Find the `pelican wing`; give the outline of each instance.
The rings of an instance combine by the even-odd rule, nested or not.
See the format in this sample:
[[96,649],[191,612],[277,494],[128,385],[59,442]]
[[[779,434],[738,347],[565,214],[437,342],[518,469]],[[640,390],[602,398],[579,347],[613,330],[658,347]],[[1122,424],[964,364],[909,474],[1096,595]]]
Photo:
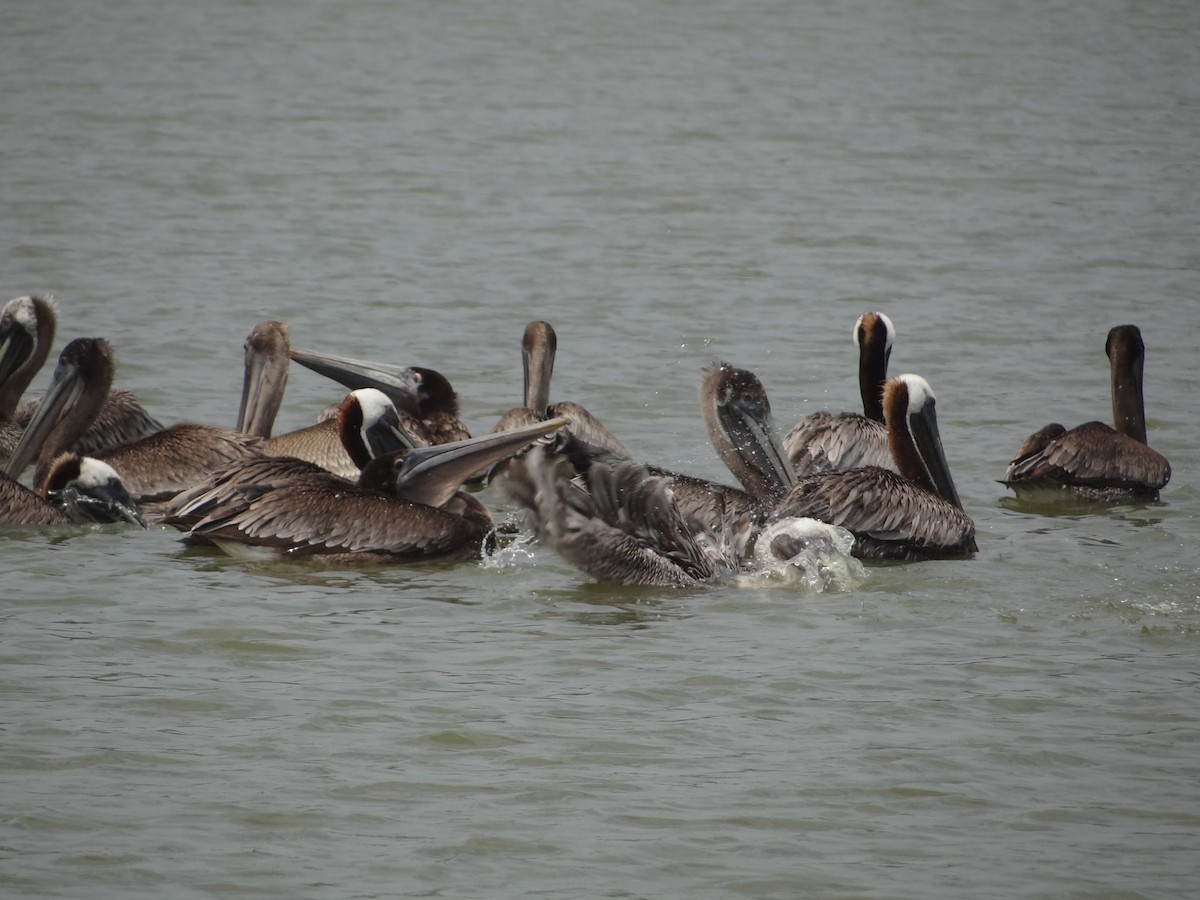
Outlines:
[[280,488],[299,478],[332,474],[316,463],[287,456],[255,456],[236,460],[219,469],[198,484],[177,494],[165,503],[163,524],[190,527],[220,508],[244,498],[253,486],[261,491]]
[[775,511],[774,518],[808,517],[849,529],[856,537],[855,555],[870,558],[912,559],[960,553],[974,548],[974,523],[963,511],[891,471],[872,467],[805,478],[784,499]]
[[261,438],[214,426],[190,423],[180,423],[131,443],[112,448],[96,455],[116,469],[130,494],[140,501],[169,497],[202,481],[214,471],[235,460],[259,454],[264,443]]
[[804,417],[795,424],[784,438],[783,445],[791,464],[797,475],[802,478],[827,472],[872,466],[897,471],[889,447],[885,424],[856,413],[839,413],[820,411]]
[[51,525],[70,524],[72,520],[67,515],[27,488],[0,471],[0,525]]
[[454,556],[464,558],[477,554],[491,523],[479,522],[477,517],[460,515],[451,509],[438,509],[397,499],[326,475],[297,479],[276,488],[250,484],[234,490],[235,496],[196,524],[188,536],[274,548],[291,556],[335,554],[366,558],[411,559]]
[[263,451],[270,456],[294,458],[310,462],[343,478],[357,479],[359,471],[343,445],[338,427],[338,421],[336,417],[323,420],[315,424],[289,432],[267,440]]
[[540,536],[570,562],[601,581],[630,585],[685,586],[729,570],[719,542],[698,523],[688,518],[676,505],[669,477],[654,475],[644,467],[628,460],[594,461],[575,479],[565,457],[537,446],[510,465],[504,484],[516,501],[526,507],[535,518]]
[[1171,472],[1168,460],[1145,444],[1119,432],[1102,422],[1092,421],[1066,432],[1055,432],[1056,426],[1048,426],[1026,440],[1021,449],[1024,453],[1010,463],[1004,478],[1006,484],[1045,479],[1071,485],[1099,488],[1136,489],[1160,489],[1168,483]]

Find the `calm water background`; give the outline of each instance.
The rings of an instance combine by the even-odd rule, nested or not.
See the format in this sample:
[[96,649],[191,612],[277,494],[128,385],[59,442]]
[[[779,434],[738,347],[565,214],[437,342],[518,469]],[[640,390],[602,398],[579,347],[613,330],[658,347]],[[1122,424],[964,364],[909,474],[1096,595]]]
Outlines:
[[[947,453],[981,544],[976,560],[876,569],[856,593],[812,596],[790,589],[617,590],[593,584],[546,549],[514,550],[487,564],[333,571],[314,565],[248,565],[184,548],[169,530],[0,534],[0,890],[6,897],[1177,897],[1195,894],[1200,836],[1200,523],[1196,327],[1200,281],[1200,5],[1192,2],[461,2],[35,2],[8,3],[0,33],[0,258],[5,297],[45,290],[60,300],[60,338],[101,333],[119,348],[119,385],[137,390],[161,420],[234,421],[244,334],[263,317],[288,320],[296,346],[440,368],[453,380],[476,432],[520,398],[520,328],[532,317],[551,320],[561,339],[553,396],[585,402],[644,459],[722,478],[696,411],[698,369],[718,357],[755,369],[769,389],[781,428],[808,411],[858,405],[850,327],[864,309],[884,309],[899,328],[892,371],[920,371],[935,387]],[[1175,468],[1162,504],[1048,516],[1006,506],[997,479],[1020,438],[1046,422],[1110,418],[1104,334],[1126,320],[1144,330],[1150,439]],[[293,373],[279,428],[304,425],[338,390],[305,370]]]

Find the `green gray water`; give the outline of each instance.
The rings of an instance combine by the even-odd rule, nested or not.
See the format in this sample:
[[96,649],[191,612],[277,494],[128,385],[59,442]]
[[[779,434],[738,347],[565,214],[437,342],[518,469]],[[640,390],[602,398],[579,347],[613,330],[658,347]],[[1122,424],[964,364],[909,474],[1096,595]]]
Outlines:
[[[246,564],[183,548],[174,532],[6,530],[0,537],[0,890],[7,897],[1180,897],[1194,892],[1200,812],[1200,510],[1195,316],[1200,289],[1200,6],[1180,3],[593,3],[45,2],[10,4],[0,36],[0,248],[5,296],[52,291],[61,309],[59,341],[98,333],[119,350],[119,386],[135,389],[159,417],[233,424],[245,333],[263,317],[288,320],[296,346],[438,368],[456,384],[469,425],[481,432],[520,397],[519,335],[526,320],[547,318],[560,334],[554,397],[586,403],[643,459],[721,478],[695,405],[699,367],[721,357],[760,374],[782,427],[807,411],[857,405],[851,327],[860,311],[882,308],[898,325],[893,372],[919,371],[937,391],[944,442],[963,501],[980,528],[977,559],[876,569],[855,593],[806,595],[788,587],[645,591],[598,587],[543,547],[514,548],[489,564],[329,571],[318,564]],[[1174,465],[1162,504],[1047,516],[1007,506],[997,478],[1021,437],[1047,422],[1109,418],[1104,334],[1127,320],[1144,330],[1150,440]],[[309,372],[292,373],[279,428],[304,425],[338,392]]]

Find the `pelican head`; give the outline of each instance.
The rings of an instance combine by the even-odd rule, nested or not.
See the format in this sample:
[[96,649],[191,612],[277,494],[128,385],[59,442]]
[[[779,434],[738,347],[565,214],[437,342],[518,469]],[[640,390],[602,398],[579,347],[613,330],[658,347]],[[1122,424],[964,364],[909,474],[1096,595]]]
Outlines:
[[52,465],[44,487],[47,499],[62,509],[77,522],[115,523],[126,522],[146,527],[146,523],[134,501],[115,470],[109,464],[94,458],[69,453],[58,456]]
[[244,344],[245,366],[242,396],[236,427],[237,431],[264,437],[269,437],[281,404],[287,380],[288,372],[290,338],[288,326],[284,323],[272,320],[255,324]]
[[700,384],[701,407],[714,447],[728,467],[748,491],[756,497],[779,500],[796,481],[794,471],[787,461],[774,429],[768,397],[755,373],[720,362],[704,368]]
[[372,362],[293,348],[289,351],[292,360],[351,389],[375,388],[385,393],[398,408],[419,416],[430,410],[442,410],[457,413],[457,396],[448,379],[436,370],[419,367],[405,367]]
[[372,388],[362,388],[349,393],[338,408],[338,429],[343,444],[355,465],[361,470],[373,459],[417,446],[413,437],[403,426],[394,404],[382,391]]
[[20,397],[44,362],[53,339],[56,327],[56,312],[53,298],[46,296],[22,296],[9,301],[0,314],[0,387],[5,395],[0,401],[0,416],[11,415]]
[[112,349],[106,340],[99,338],[78,338],[69,343],[61,353],[48,389],[10,458],[6,472],[15,479],[45,447],[51,453],[57,454],[84,433],[94,420],[110,390],[115,366]]
[[1110,361],[1114,425],[1117,430],[1145,444],[1147,440],[1143,394],[1143,376],[1145,349],[1141,333],[1136,325],[1126,324],[1112,328],[1107,337],[1105,351]]
[[557,338],[554,329],[548,322],[537,320],[528,323],[523,334],[522,345],[522,355],[524,375],[524,407],[543,414],[549,404],[550,387],[557,348]]
[[941,442],[936,413],[936,398],[926,380],[918,375],[907,374],[888,380],[884,392],[884,405],[892,451],[903,475],[925,487],[960,509],[962,504],[952,479]]

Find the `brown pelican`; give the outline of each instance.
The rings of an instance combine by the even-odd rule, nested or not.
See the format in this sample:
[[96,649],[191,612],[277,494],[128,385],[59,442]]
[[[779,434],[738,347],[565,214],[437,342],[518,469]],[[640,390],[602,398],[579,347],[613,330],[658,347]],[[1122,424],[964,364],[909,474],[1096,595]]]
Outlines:
[[[27,427],[40,401],[34,398],[17,407],[18,401],[46,360],[55,335],[57,319],[53,298],[46,296],[25,296],[9,301],[0,317],[0,457],[8,457],[20,439],[21,432]],[[104,448],[160,430],[163,426],[148,414],[134,395],[127,391],[110,391],[93,425],[75,441],[71,449],[83,454],[94,453]]]
[[4,473],[0,473],[0,525],[47,525],[126,522],[147,525],[114,469],[102,461],[72,453],[64,453],[57,456],[46,468],[46,479],[37,491],[31,490]]
[[[131,495],[140,503],[172,496],[231,460],[260,452],[263,439],[212,426],[181,422],[157,433],[93,454],[115,468]],[[31,450],[48,430],[59,428],[73,440],[86,429],[100,409],[111,383],[115,366],[112,350],[107,341],[97,338],[81,338],[71,342],[62,353],[50,387],[10,461],[9,474],[19,473],[32,459]],[[37,470],[34,483],[41,483],[45,474]]]
[[434,370],[420,367],[402,367],[325,354],[293,348],[290,352],[290,359],[351,389],[371,387],[381,390],[390,398],[402,415],[410,414],[416,418],[405,423],[415,440],[429,445],[461,440],[471,435],[458,416],[458,397],[447,377]]
[[[302,476],[331,474],[339,478],[343,477],[310,460],[282,455],[265,455],[236,460],[218,470],[195,486],[179,493],[164,505],[164,524],[191,527],[214,509],[229,502],[251,485],[274,485]],[[349,394],[338,407],[333,421],[346,454],[354,468],[354,476],[345,483],[357,482],[360,470],[372,459],[413,445],[391,401],[380,390],[360,389]]]
[[[602,581],[628,585],[687,586],[737,572],[741,563],[733,540],[714,533],[702,522],[687,514],[676,501],[670,476],[657,475],[639,463],[612,455],[593,459],[577,477],[567,456],[535,447],[508,467],[505,484],[513,498],[532,514],[539,536],[571,563]],[[563,449],[579,439],[569,434],[564,439]]]
[[[78,436],[79,424],[60,420],[27,428],[10,457],[6,474],[0,477],[0,524],[56,524],[128,521],[145,525],[133,501],[114,470],[106,463],[65,450]],[[78,386],[76,399],[98,406],[112,384],[110,370],[88,384]],[[86,347],[74,342],[64,350],[58,366],[85,364]],[[15,480],[28,464],[37,458],[33,491],[21,485]]]
[[1003,481],[1021,499],[1072,496],[1079,499],[1110,502],[1134,500],[1157,501],[1160,489],[1168,483],[1172,471],[1167,459],[1147,445],[1143,392],[1144,345],[1139,328],[1133,325],[1120,325],[1109,330],[1105,350],[1110,361],[1112,401],[1115,429],[1099,421],[1088,422],[1068,431],[1060,423],[1049,424],[1025,440],[1007,469]]
[[267,485],[253,484],[245,490],[232,490],[229,501],[213,509],[188,532],[188,539],[212,542],[227,548],[232,544],[262,547],[291,558],[318,555],[329,561],[412,561],[424,559],[465,559],[478,556],[493,528],[489,514],[475,497],[458,489],[464,480],[481,466],[508,457],[536,439],[567,424],[564,419],[553,419],[520,429],[421,448],[403,450],[371,460],[364,468],[356,486],[327,473],[313,473]]
[[894,325],[887,316],[879,312],[866,312],[856,320],[853,336],[859,351],[859,382],[864,414],[821,411],[804,417],[793,426],[784,439],[783,446],[798,476],[803,477],[827,471],[855,468],[871,465],[895,470],[889,447],[882,403],[882,392],[895,335]]
[[549,417],[562,416],[570,421],[569,429],[588,444],[606,449],[625,457],[629,456],[628,451],[612,432],[582,406],[569,400],[550,404],[550,388],[557,348],[557,336],[549,322],[538,320],[527,323],[522,340],[522,357],[524,377],[524,406],[511,409],[502,415],[492,431],[500,431]]
[[892,454],[901,474],[873,466],[827,473],[802,479],[775,509],[775,517],[809,517],[845,528],[855,535],[854,554],[860,558],[912,560],[959,556],[977,552],[972,521],[963,510],[943,452],[937,427],[934,396],[926,380],[915,375],[905,375],[887,381],[882,399]]

